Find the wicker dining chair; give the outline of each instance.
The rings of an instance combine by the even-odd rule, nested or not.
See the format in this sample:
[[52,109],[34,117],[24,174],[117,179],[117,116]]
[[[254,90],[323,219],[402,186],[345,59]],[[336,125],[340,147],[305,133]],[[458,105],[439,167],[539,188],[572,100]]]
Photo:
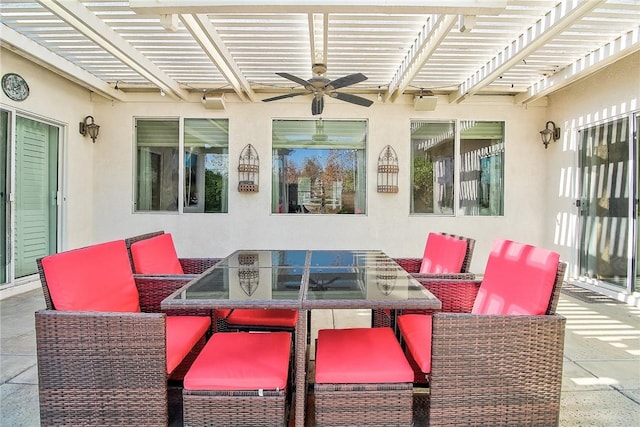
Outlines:
[[[432,232],[428,234],[422,258],[394,258],[394,260],[404,269],[416,277],[441,278],[464,278],[473,279],[474,275],[469,272],[476,239],[452,234]],[[462,276],[461,273],[467,273]]]
[[[177,274],[200,274],[212,266],[219,262],[221,258],[180,258],[176,255],[175,257],[179,266],[172,265],[171,270]],[[147,271],[138,271],[132,255],[131,246],[135,243],[156,237],[165,235],[169,236],[171,235],[162,231],[155,231],[148,233],[142,234],[130,237],[125,239],[125,242],[134,274],[157,274]],[[165,270],[163,274],[171,274],[171,272]],[[171,246],[173,246],[173,242],[171,242]]]
[[399,316],[398,323],[410,362],[429,381],[429,393],[416,393],[415,417],[420,425],[427,421],[430,426],[464,426],[477,424],[479,419],[485,425],[523,425],[556,426],[559,418],[565,319],[555,313],[566,264],[559,261],[558,253],[506,240],[497,240],[493,245],[483,279],[471,281],[444,279],[421,280],[422,284],[442,300],[443,310],[432,315],[410,314]]
[[[475,239],[451,234],[431,232],[427,237],[424,252],[422,258],[394,258],[395,262],[417,279],[446,279],[471,280],[475,279],[475,274],[469,272],[472,257],[475,245]],[[372,310],[372,327],[395,326],[395,321],[390,310]],[[429,312],[412,310],[412,313],[420,312],[424,314]]]
[[165,426],[169,423],[168,396],[168,381],[174,378],[180,381],[205,343],[205,335],[211,322],[208,317],[184,316],[168,316],[160,311],[159,301],[185,284],[184,279],[177,280],[171,277],[133,278],[124,241],[120,240],[51,255],[37,260],[46,308],[35,313],[40,417],[42,426],[78,425],[89,426],[128,426],[132,425]]
[[[178,258],[171,234],[158,231],[132,237],[125,240],[134,272],[146,275],[199,274],[215,264],[220,260],[215,258]],[[212,323],[216,331],[243,330],[294,331],[298,318],[298,311],[285,309],[217,309],[207,313],[212,316]]]

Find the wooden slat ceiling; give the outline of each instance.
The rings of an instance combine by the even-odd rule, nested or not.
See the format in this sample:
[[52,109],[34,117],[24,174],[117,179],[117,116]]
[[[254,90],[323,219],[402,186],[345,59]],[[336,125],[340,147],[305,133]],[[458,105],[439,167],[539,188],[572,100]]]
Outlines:
[[[441,2],[425,0],[424,7],[392,7],[384,1],[332,1],[282,1],[283,6],[270,12],[267,2],[215,1],[82,1],[52,0],[33,2],[2,0],[0,7],[0,38],[1,44],[29,57],[107,97],[121,98],[131,92],[162,89],[174,97],[184,99],[189,93],[215,90],[235,92],[247,101],[302,88],[274,73],[283,71],[308,80],[313,63],[327,61],[327,78],[333,79],[352,73],[364,73],[369,79],[342,91],[375,97],[380,93],[390,103],[402,94],[430,90],[437,94],[448,94],[451,102],[459,102],[469,96],[485,94],[512,94],[518,102],[530,102],[640,49],[640,0],[572,1],[522,0]],[[469,6],[494,6],[485,13],[471,13],[465,18],[472,30],[461,33],[459,20]],[[462,14],[442,13],[446,4],[459,4]],[[163,14],[176,25],[168,30],[160,19]]]

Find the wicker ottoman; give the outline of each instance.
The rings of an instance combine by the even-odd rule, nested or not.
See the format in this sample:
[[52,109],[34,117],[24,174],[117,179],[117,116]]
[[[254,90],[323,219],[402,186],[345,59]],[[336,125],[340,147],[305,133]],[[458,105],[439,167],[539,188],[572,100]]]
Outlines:
[[316,359],[316,373],[314,389],[316,426],[408,426],[412,425],[413,372],[391,328],[364,328],[320,330],[318,335]]
[[291,334],[287,332],[250,333],[246,332],[215,333],[195,361],[184,379],[183,402],[183,418],[185,427],[221,426],[268,427],[286,425],[287,411],[287,387],[291,347]]

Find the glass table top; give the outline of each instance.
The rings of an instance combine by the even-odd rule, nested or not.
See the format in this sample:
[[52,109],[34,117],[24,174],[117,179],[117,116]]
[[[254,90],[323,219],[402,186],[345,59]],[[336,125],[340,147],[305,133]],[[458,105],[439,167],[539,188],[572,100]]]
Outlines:
[[191,281],[184,287],[163,301],[162,305],[165,309],[180,306],[201,307],[247,307],[318,308],[344,305],[351,308],[371,306],[407,307],[425,307],[426,299],[436,309],[440,302],[383,252],[375,250],[253,250],[243,250],[235,252]]

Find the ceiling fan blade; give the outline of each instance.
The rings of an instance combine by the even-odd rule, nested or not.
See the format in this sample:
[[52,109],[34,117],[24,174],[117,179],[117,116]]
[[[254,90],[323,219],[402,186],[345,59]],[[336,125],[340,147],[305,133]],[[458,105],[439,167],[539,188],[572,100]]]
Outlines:
[[311,104],[312,110],[312,115],[317,115],[322,114],[324,106],[324,98],[322,97],[314,97],[312,101],[312,106]]
[[368,107],[372,105],[373,101],[356,95],[345,93],[337,92],[333,92],[329,94],[329,95],[340,100],[362,106]]
[[273,97],[261,100],[264,102],[276,101],[277,100],[289,98],[301,95],[308,95],[308,93],[304,92],[298,92],[294,93],[290,93],[283,95]]
[[303,79],[288,73],[280,72],[276,73],[276,74],[282,77],[292,81],[301,85],[306,88],[310,86],[309,82]]
[[339,78],[328,83],[326,87],[329,90],[333,90],[359,83],[363,81],[367,80],[367,78],[364,74],[360,73],[356,73]]

